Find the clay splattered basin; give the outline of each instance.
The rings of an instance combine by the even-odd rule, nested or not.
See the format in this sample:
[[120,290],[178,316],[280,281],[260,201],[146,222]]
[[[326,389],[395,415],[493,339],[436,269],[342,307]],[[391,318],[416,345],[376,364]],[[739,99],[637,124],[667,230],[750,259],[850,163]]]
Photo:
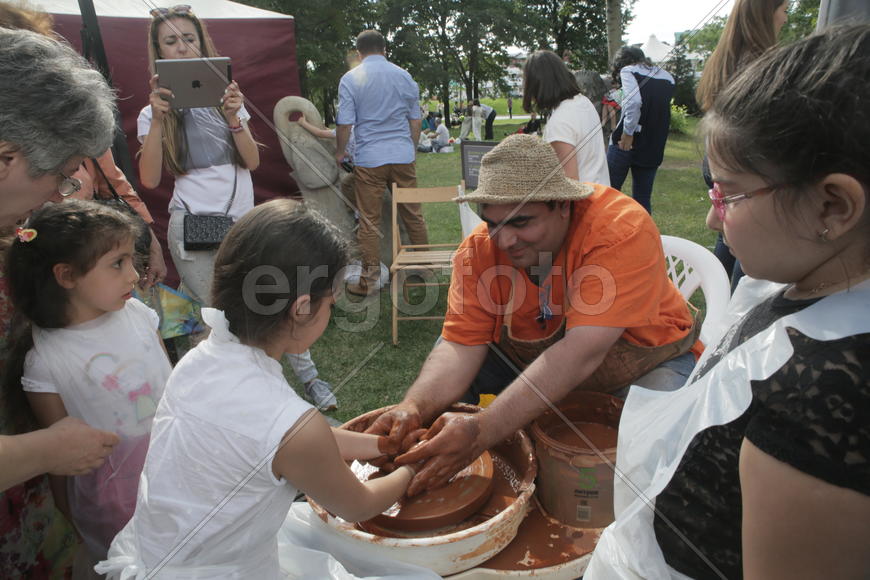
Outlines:
[[[508,464],[517,477],[513,484],[518,495],[496,513],[488,514],[486,519],[467,528],[446,534],[409,538],[385,537],[363,531],[354,524],[335,517],[313,501],[309,500],[311,507],[331,531],[351,540],[374,554],[426,567],[443,576],[460,572],[474,567],[489,559],[508,545],[514,537],[527,512],[530,500],[535,488],[534,481],[537,471],[537,466],[530,439],[522,430],[491,450]],[[362,415],[346,423],[342,428],[358,431],[364,430],[378,417],[392,407],[385,407]],[[461,412],[477,412],[478,408],[470,405],[456,404],[449,410]]]

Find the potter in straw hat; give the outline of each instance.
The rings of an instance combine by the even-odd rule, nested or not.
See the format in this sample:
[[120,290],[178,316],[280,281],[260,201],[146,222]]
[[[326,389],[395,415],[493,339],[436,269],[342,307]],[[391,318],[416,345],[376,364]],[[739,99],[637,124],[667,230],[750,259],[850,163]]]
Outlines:
[[[659,233],[649,214],[635,201],[610,187],[567,179],[551,146],[532,135],[511,135],[482,158],[478,190],[456,201],[477,201],[483,221],[461,245],[455,256],[446,316],[441,337],[402,402],[374,423],[369,430],[399,440],[422,424],[434,423],[425,442],[397,459],[397,463],[428,461],[408,489],[411,494],[442,484],[481,453],[517,431],[576,388],[625,395],[627,385],[640,384],[652,389],[671,390],[680,387],[694,366],[697,329],[684,299],[668,278]],[[476,403],[485,395],[499,394],[486,409],[475,415],[442,413],[457,400]]]
[[478,187],[474,192],[453,200],[459,202],[463,201],[490,204],[514,204],[524,202],[572,201],[587,198],[594,192],[593,186],[566,177],[559,160],[551,147],[536,136],[519,134],[508,137],[483,157],[480,168]]

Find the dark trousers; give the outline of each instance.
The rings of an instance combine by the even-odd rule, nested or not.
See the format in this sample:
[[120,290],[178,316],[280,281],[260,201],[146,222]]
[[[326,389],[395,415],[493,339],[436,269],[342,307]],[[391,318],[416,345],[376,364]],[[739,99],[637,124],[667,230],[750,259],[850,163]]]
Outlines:
[[496,117],[496,112],[494,109],[487,117],[485,121],[485,140],[494,140],[493,124]]
[[481,394],[491,394],[498,395],[517,378],[518,374],[512,369],[513,363],[505,362],[510,360],[507,356],[493,348],[489,348],[483,364],[468,390],[462,398],[461,402],[477,405]]
[[607,158],[611,187],[621,190],[630,169],[632,177],[632,197],[651,214],[651,197],[653,185],[658,167],[649,167],[639,166],[632,163],[632,151],[624,151],[611,143],[607,152]]

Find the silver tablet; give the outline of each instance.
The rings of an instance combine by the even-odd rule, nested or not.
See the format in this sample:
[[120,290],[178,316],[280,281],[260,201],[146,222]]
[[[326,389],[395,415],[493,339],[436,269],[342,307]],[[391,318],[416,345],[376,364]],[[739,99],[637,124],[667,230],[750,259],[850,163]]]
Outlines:
[[159,76],[158,82],[159,86],[171,89],[174,95],[170,102],[173,109],[205,107],[217,107],[221,105],[220,100],[227,86],[231,81],[231,59],[227,57],[215,58],[167,59],[155,61],[156,71]]

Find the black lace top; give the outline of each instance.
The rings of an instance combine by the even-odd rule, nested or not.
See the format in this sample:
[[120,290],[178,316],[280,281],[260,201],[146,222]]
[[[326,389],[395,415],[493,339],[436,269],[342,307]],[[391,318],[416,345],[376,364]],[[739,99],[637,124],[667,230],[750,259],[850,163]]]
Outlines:
[[[689,446],[673,478],[656,500],[655,534],[668,564],[684,574],[699,579],[721,577],[696,553],[697,548],[727,579],[742,578],[741,541],[741,493],[738,468],[739,451],[744,437],[767,454],[823,481],[870,495],[870,334],[861,334],[829,342],[816,341],[790,328],[787,333],[794,348],[794,356],[766,381],[752,381],[752,402],[744,414],[730,423],[709,428],[697,434]],[[779,294],[756,306],[743,321],[724,352],[729,352],[780,318],[809,306],[815,301],[791,301]],[[719,361],[720,357],[712,356],[702,370],[702,375]]]

